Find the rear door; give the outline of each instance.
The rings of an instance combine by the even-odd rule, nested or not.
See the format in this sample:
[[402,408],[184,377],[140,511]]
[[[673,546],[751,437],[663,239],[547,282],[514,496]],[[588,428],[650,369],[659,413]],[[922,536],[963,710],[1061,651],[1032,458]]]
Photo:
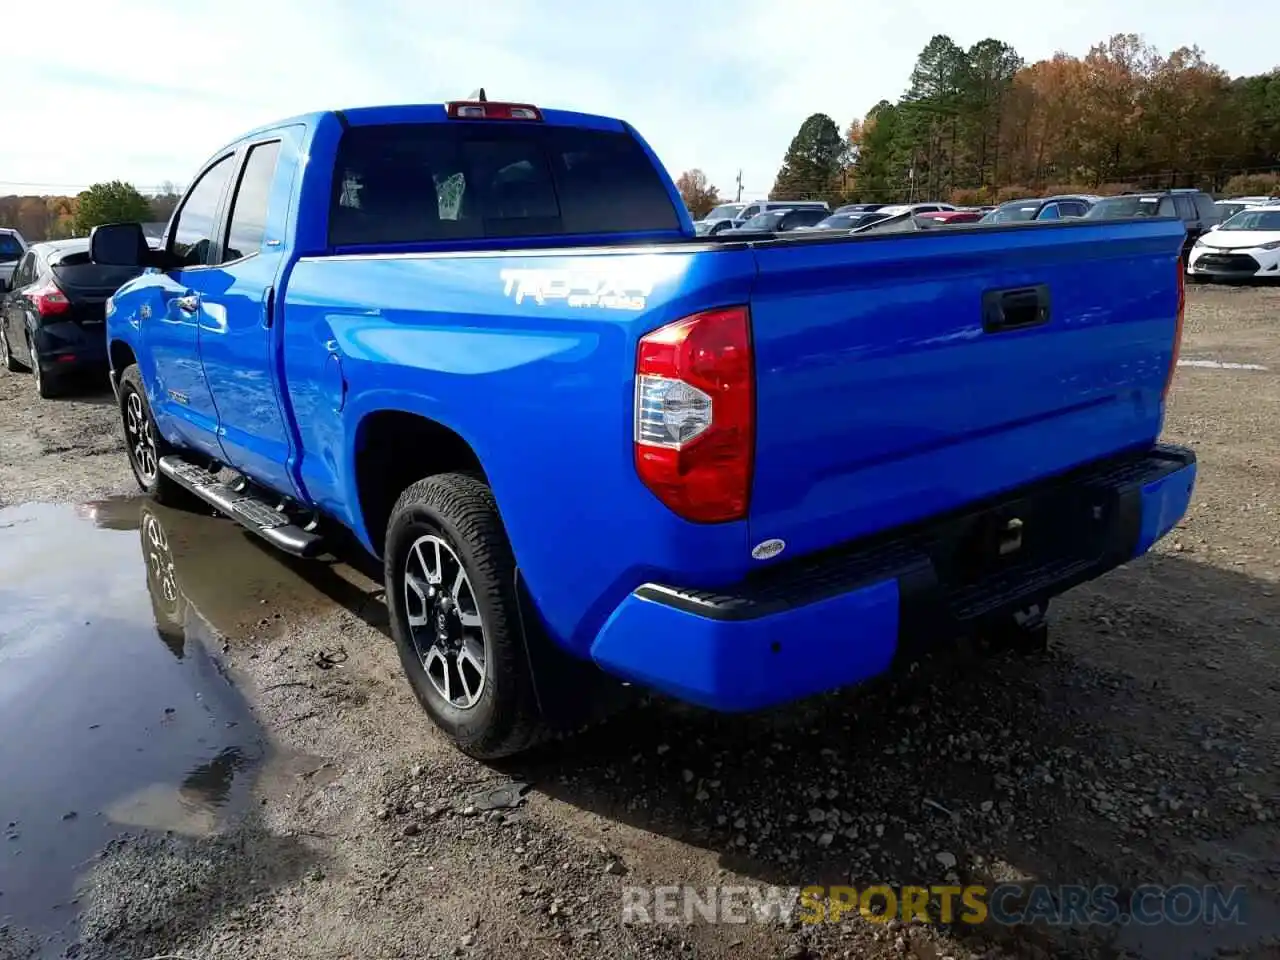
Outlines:
[[284,238],[298,156],[301,125],[275,131],[243,146],[238,154],[233,190],[218,240],[214,266],[204,272],[194,286],[201,298],[202,318],[198,333],[201,362],[218,418],[218,433],[225,461],[248,476],[277,491],[297,494],[288,469],[293,449],[278,392],[276,340],[277,281],[286,258]]
[[804,553],[941,513],[1092,460],[1155,441],[1161,425],[1163,384],[1170,366],[1178,301],[1180,223],[1146,218],[1069,228],[1047,224],[1035,230],[925,231],[909,236],[867,234],[824,242],[772,241],[755,245],[758,276],[750,301],[757,389],[756,467],[750,515],[752,543],[781,537],[789,553]]

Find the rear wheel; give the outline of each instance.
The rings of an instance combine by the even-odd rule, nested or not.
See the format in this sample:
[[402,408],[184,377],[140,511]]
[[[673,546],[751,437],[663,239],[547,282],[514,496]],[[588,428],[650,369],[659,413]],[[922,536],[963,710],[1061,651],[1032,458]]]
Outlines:
[[54,374],[44,371],[38,349],[34,340],[29,335],[27,341],[32,373],[37,393],[41,398],[50,399],[58,396],[60,383]]
[[6,332],[2,323],[0,323],[0,362],[2,362],[6,370],[13,372],[20,372],[25,369],[21,363],[12,355]]
[[130,364],[121,374],[119,400],[129,462],[140,488],[156,501],[171,505],[181,505],[192,500],[183,488],[160,471],[158,465],[161,458],[174,452],[156,428],[138,367]]
[[400,496],[389,522],[385,550],[385,580],[392,630],[403,666],[417,699],[438,727],[464,752],[482,760],[516,754],[536,744],[547,732],[537,706],[521,633],[513,556],[488,485],[464,474],[442,474],[416,482]]

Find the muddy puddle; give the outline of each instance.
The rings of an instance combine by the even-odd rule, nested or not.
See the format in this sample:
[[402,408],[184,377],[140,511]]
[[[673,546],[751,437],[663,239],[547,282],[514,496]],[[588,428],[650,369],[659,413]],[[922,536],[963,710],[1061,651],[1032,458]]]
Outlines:
[[328,603],[323,594],[229,521],[164,508],[136,499],[117,499],[79,506],[29,504],[0,510],[0,858],[0,957],[7,937],[36,938],[42,956],[59,956],[74,939],[82,879],[106,844],[123,833],[165,832],[198,838],[222,832],[248,808],[255,777],[266,767],[300,760],[275,754],[246,701],[219,661],[223,646],[281,630],[289,619]]

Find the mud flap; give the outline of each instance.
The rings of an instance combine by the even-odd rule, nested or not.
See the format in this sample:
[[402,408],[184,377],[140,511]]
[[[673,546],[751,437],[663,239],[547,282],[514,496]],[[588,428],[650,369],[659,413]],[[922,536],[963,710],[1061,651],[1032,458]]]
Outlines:
[[604,672],[591,661],[574,656],[560,647],[550,638],[538,614],[536,606],[517,567],[515,581],[521,633],[540,711],[546,725],[557,733],[569,733],[605,719],[639,699],[639,692]]

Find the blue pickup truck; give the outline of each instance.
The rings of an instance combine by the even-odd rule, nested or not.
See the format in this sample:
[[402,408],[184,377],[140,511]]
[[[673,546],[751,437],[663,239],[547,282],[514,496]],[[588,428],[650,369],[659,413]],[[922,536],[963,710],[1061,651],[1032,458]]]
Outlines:
[[1033,648],[1043,641],[1048,599],[1149,550],[1185,513],[1196,473],[1192,452],[1157,443],[1181,334],[1183,226],[1177,220],[1077,221],[1030,231],[997,226],[860,237],[795,234],[699,239],[667,173],[635,129],[616,119],[483,100],[314,113],[261,128],[218,150],[192,180],[157,251],[134,223],[99,226],[91,240],[96,263],[147,268],[115,294],[106,310],[110,361],[132,468],[142,489],[160,501],[195,496],[295,556],[323,556],[352,536],[383,565],[392,632],[411,686],[430,717],[460,748],[480,758],[514,754],[568,724],[601,678],[723,711],[754,710],[856,683],[944,637],[981,633]]

